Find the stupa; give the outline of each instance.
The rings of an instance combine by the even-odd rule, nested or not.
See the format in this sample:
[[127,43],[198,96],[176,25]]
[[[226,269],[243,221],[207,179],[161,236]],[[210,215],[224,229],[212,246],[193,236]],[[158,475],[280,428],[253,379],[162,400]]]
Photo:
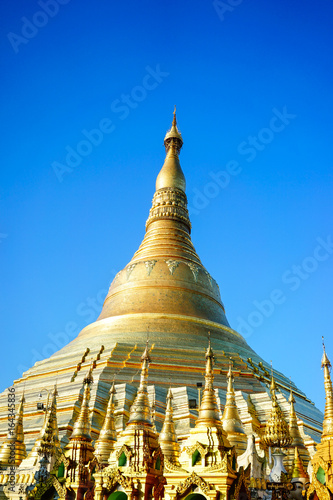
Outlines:
[[[187,208],[185,177],[179,162],[179,156],[183,143],[174,112],[172,125],[164,140],[166,158],[156,180],[156,188],[147,222],[143,241],[130,262],[114,278],[98,319],[84,328],[74,340],[47,359],[38,362],[13,383],[17,399],[24,393],[23,425],[26,454],[30,452],[40,432],[44,419],[43,405],[37,405],[42,387],[43,398],[57,385],[57,418],[60,447],[68,449],[84,392],[84,381],[89,370],[93,381],[90,385],[91,438],[94,442],[99,436],[107,409],[110,388],[114,380],[116,391],[111,402],[115,409],[112,415],[117,433],[125,428],[140,380],[141,355],[149,332],[150,359],[148,392],[154,428],[160,432],[163,423],[168,391],[172,387],[173,407],[173,419],[178,440],[187,439],[198,415],[200,385],[204,380],[208,335],[215,356],[214,373],[214,386],[221,420],[227,392],[238,420],[234,425],[229,421],[224,426],[239,455],[247,448],[243,433],[259,442],[271,413],[270,383],[271,377],[269,365],[254,352],[242,336],[229,325],[217,283],[202,263],[191,241],[191,225]],[[293,394],[293,409],[303,445],[302,458],[309,458],[321,436],[323,415],[299,388],[280,372],[274,370],[275,400],[287,420],[290,413],[289,392]],[[0,397],[0,440],[5,441],[8,430],[7,409],[7,390]],[[232,361],[232,375],[230,369],[230,357]]]

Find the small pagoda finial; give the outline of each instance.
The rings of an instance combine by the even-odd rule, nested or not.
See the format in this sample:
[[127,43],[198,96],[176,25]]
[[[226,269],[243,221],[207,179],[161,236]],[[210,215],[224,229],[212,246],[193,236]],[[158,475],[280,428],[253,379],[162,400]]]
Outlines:
[[263,442],[269,447],[280,447],[284,448],[289,446],[292,441],[289,431],[289,427],[285,419],[281,409],[277,401],[276,392],[276,387],[272,368],[272,375],[270,389],[272,403],[272,407],[270,416],[266,424],[265,432],[263,438]]
[[174,114],[173,119],[172,126],[176,127],[177,126],[176,113],[176,104],[174,107],[173,116]]
[[98,461],[101,463],[107,464],[110,453],[114,450],[114,445],[117,440],[114,418],[114,396],[116,392],[115,389],[115,383],[113,380],[109,393],[110,394],[105,417],[103,425],[98,438],[95,443],[95,451],[94,453]]
[[161,447],[163,453],[165,457],[172,463],[179,466],[178,458],[180,453],[180,448],[175,430],[173,418],[173,412],[172,401],[173,397],[172,392],[170,387],[167,394],[166,408],[165,417],[162,429],[159,435],[159,443]]
[[147,339],[145,349],[141,357],[141,368],[140,383],[136,397],[133,404],[130,409],[130,414],[129,418],[128,425],[133,424],[139,424],[144,423],[152,426],[152,414],[148,396],[148,369],[151,359],[149,355],[149,351],[148,347],[149,339]]
[[70,440],[77,439],[88,441],[90,442],[92,440],[90,432],[90,411],[89,407],[90,395],[90,387],[93,382],[92,371],[93,367],[91,363],[87,376],[83,380],[84,388],[84,392],[79,415],[77,419],[74,424],[73,431],[71,435]]
[[325,393],[326,399],[324,416],[323,427],[323,431],[322,438],[327,438],[331,439],[333,436],[333,391],[331,377],[330,373],[331,369],[331,363],[327,355],[324,342],[324,338],[322,336],[323,344],[323,355],[322,359],[321,366],[324,370],[324,379]]

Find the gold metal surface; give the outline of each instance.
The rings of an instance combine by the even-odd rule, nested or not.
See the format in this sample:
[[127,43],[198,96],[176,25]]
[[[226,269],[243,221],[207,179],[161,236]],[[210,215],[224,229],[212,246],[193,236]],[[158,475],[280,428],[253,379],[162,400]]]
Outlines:
[[235,446],[238,454],[242,453],[246,450],[247,444],[247,437],[244,431],[243,427],[238,411],[236,403],[235,394],[233,384],[233,379],[232,366],[230,361],[229,368],[227,378],[228,382],[226,398],[226,402],[224,410],[222,419],[223,429],[226,431],[230,444]]
[[106,413],[103,425],[98,438],[95,443],[95,451],[94,453],[97,459],[100,463],[107,464],[110,454],[114,448],[114,444],[117,439],[114,418],[114,398],[115,392],[114,381],[110,390],[110,395],[109,399]]
[[299,451],[297,446],[295,446],[294,451],[294,458],[292,472],[292,478],[300,478],[307,479],[308,481],[308,476],[304,469],[303,463],[301,458],[299,454]]
[[324,383],[326,400],[324,417],[322,438],[333,439],[333,394],[332,383],[330,374],[331,368],[331,363],[327,356],[324,343],[323,345],[323,355],[322,359],[321,366],[324,370]]
[[272,377],[270,389],[271,396],[272,402],[272,408],[270,416],[266,424],[265,431],[263,438],[263,442],[269,447],[283,448],[287,447],[291,444],[292,438],[290,437],[288,425],[284,417],[280,407],[277,401],[276,394],[276,387],[274,377]]
[[92,369],[90,368],[87,376],[84,380],[84,392],[79,415],[74,424],[73,431],[70,437],[70,441],[80,440],[92,441],[91,435],[90,412],[89,408],[90,394],[90,387],[93,382]]
[[159,443],[162,451],[164,455],[170,462],[174,464],[179,465],[179,461],[180,447],[175,430],[173,418],[173,412],[172,403],[173,397],[170,387],[167,396],[167,403],[165,417],[162,429],[159,435]]

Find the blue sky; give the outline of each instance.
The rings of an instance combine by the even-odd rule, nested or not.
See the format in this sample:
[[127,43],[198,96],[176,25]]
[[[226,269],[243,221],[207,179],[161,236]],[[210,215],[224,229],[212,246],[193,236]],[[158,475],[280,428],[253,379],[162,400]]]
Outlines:
[[141,2],[3,0],[0,7],[1,81],[1,180],[0,267],[1,279],[0,316],[2,336],[1,391],[37,360],[49,355],[76,336],[83,327],[97,317],[106,292],[115,274],[127,264],[141,241],[154,190],[155,178],[164,161],[163,137],[171,122],[174,103],[184,141],[181,163],[186,176],[194,245],[204,265],[218,282],[230,325],[244,334],[251,347],[289,377],[323,410],[324,396],[321,368],[321,335],[325,336],[328,354],[333,359],[332,283],[333,279],[332,212],[332,79],[333,6],[325,1],[254,0]]

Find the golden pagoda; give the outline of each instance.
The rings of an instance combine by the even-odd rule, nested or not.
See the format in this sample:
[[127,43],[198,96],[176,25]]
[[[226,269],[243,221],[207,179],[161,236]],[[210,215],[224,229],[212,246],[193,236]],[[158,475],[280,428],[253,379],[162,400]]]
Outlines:
[[[24,387],[26,402],[19,409],[18,423],[23,421],[24,441],[28,456],[18,465],[23,453],[22,427],[18,425],[15,439],[20,445],[22,453],[18,458],[16,500],[25,495],[43,495],[50,487],[55,488],[59,496],[74,499],[98,497],[118,491],[135,498],[168,496],[174,500],[181,500],[191,490],[197,490],[212,498],[218,493],[213,484],[221,480],[219,494],[237,496],[241,490],[246,492],[249,470],[237,469],[237,456],[248,446],[247,463],[252,463],[248,455],[258,448],[258,479],[262,476],[261,452],[266,452],[269,438],[281,447],[289,430],[281,415],[291,415],[290,431],[295,445],[299,440],[295,425],[302,429],[301,436],[307,451],[312,454],[321,437],[322,414],[299,388],[278,371],[274,371],[274,396],[271,401],[267,389],[271,381],[269,366],[228,323],[218,284],[203,265],[191,241],[191,225],[187,208],[186,183],[179,159],[183,141],[174,111],[172,124],[164,139],[166,157],[156,180],[155,190],[143,240],[130,262],[117,274],[112,282],[97,320],[86,326],[74,340],[49,358],[38,362],[13,383],[16,393],[22,393]],[[7,412],[8,390],[0,395],[0,437],[2,444],[0,458],[5,456],[8,427]],[[53,457],[47,466],[40,462],[41,427],[52,442]],[[57,406],[54,393],[44,416],[37,404],[40,387],[51,393],[57,381]],[[0,475],[0,500],[8,497],[3,485],[8,483],[9,472],[5,460]],[[329,436],[332,423],[331,402],[325,420],[325,435]],[[41,468],[47,483],[38,486],[35,477],[35,467]],[[282,438],[277,441],[268,437],[269,428]],[[141,355],[148,330],[151,348],[146,347]],[[203,382],[202,401],[197,405],[198,391]],[[290,386],[295,401],[288,401]],[[169,478],[175,489],[163,482]],[[109,394],[116,373],[117,382]],[[210,344],[206,350],[208,331]],[[224,474],[223,481],[215,475]],[[233,371],[230,366],[230,357],[233,361]],[[154,358],[150,364],[151,350]]]

